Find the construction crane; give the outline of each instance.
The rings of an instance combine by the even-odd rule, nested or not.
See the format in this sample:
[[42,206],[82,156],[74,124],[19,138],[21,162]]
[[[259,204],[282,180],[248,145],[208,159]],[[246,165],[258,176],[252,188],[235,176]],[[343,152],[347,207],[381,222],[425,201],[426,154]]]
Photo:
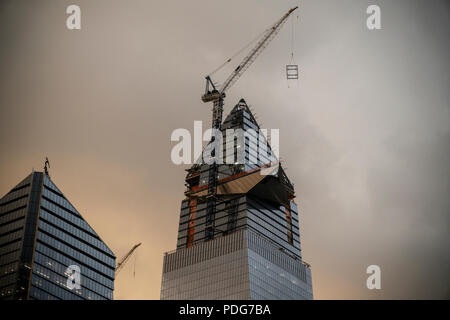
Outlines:
[[[206,84],[205,93],[201,96],[202,101],[206,103],[212,101],[213,103],[212,128],[220,131],[222,119],[224,100],[227,91],[242,75],[274,38],[278,33],[292,12],[296,10],[299,6],[296,6],[283,15],[278,21],[265,31],[260,39],[255,46],[223,83],[218,89],[211,78],[212,74],[206,75]],[[213,239],[215,231],[214,224],[214,217],[217,187],[217,174],[218,168],[215,160],[210,166],[208,176],[208,183],[207,206],[206,218],[205,239]],[[221,66],[213,72],[214,73],[231,61],[231,57]],[[211,144],[215,140],[214,136],[211,137]],[[212,154],[213,158],[216,155]]]
[[115,271],[116,277],[119,272],[124,266],[129,259],[133,253],[141,244],[142,243],[137,243],[139,244],[134,245],[132,249],[117,263]]
[[[296,10],[299,7],[295,7],[291,9],[271,27],[265,31],[263,35],[256,45],[247,55],[237,67],[229,76],[218,90],[211,78],[211,74],[206,76],[206,85],[205,92],[202,96],[202,101],[206,103],[207,102],[213,101],[213,107],[218,110],[213,110],[213,128],[219,129],[221,122],[220,122],[222,114],[220,109],[223,108],[223,100],[224,100],[226,91],[235,83],[273,39],[278,33],[292,12]],[[226,64],[231,62],[231,57],[220,67],[213,72],[215,72]]]

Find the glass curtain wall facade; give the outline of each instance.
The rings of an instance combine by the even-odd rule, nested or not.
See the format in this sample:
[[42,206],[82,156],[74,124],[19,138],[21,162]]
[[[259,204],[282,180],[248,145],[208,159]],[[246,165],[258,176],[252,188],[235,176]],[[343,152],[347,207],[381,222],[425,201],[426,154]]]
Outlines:
[[[223,138],[223,155],[233,161],[218,165],[217,193],[212,216],[207,210],[208,180],[210,166],[203,163],[196,164],[187,171],[185,198],[181,204],[181,208],[176,251],[165,254],[162,280],[161,299],[313,299],[310,265],[302,261],[299,227],[298,207],[295,201],[294,189],[279,161],[274,155],[248,105],[242,98],[226,118],[221,127]],[[241,137],[227,135],[227,129],[241,129],[245,134]],[[208,229],[212,225],[214,230],[213,237]],[[261,145],[266,148],[265,152],[260,152]]]
[[301,300],[313,298],[310,267],[297,257],[289,255],[280,250],[277,244],[271,242],[259,233],[249,229],[242,229],[227,236],[219,237],[189,248],[182,248],[165,254],[164,261],[161,295],[161,299],[174,299],[190,300],[194,299],[207,300],[275,300],[279,299],[290,300]]
[[[102,300],[113,299],[115,268],[115,255],[83,218],[51,180],[49,176],[39,172],[34,172],[25,179],[0,200],[0,299],[81,300],[87,299]],[[75,266],[79,268],[79,288],[74,282],[69,266]]]

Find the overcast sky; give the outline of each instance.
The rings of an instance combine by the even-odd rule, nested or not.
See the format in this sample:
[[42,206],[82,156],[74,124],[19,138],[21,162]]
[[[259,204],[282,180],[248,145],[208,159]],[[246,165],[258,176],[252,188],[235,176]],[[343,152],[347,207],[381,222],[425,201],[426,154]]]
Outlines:
[[[295,185],[300,214],[303,259],[312,265],[313,288],[316,299],[417,298],[450,298],[450,223],[449,176],[450,152],[449,32],[450,6],[448,1],[301,0],[298,20],[296,14],[239,81],[230,89],[225,102],[225,116],[242,97],[253,107],[262,128],[280,128],[280,153],[290,178]],[[52,179],[116,254],[120,258],[137,242],[144,243],[116,280],[115,299],[159,299],[163,253],[175,249],[186,167],[172,164],[170,133],[177,128],[193,128],[194,120],[203,120],[206,126],[210,125],[211,109],[199,100],[204,88],[204,76],[274,22],[299,1],[249,0],[131,1],[1,0],[0,5],[0,195],[7,192],[34,169],[41,170],[46,155],[50,158]],[[82,29],[70,31],[66,28],[66,6],[78,3],[82,12]],[[290,62],[292,27],[294,31],[294,58],[300,69],[300,80],[287,85],[284,66]],[[366,285],[366,267],[373,264],[381,266],[382,290],[367,290]],[[369,4],[380,5],[382,29],[371,31],[366,28],[366,9]],[[227,76],[226,71],[215,75],[218,83]]]

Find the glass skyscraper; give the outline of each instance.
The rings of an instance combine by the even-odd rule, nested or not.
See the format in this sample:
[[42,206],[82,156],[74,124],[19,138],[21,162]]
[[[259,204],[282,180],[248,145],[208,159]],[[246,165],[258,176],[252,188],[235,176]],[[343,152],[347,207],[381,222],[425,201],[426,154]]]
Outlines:
[[[293,186],[261,131],[257,122],[245,101],[241,99],[224,121],[221,127],[224,142],[223,152],[224,157],[231,161],[218,165],[217,190],[213,213],[207,211],[208,180],[210,165],[200,162],[187,170],[185,199],[182,201],[176,250],[164,254],[161,294],[161,299],[313,299],[311,272],[310,266],[302,260],[299,229],[298,209]],[[227,129],[241,129],[246,134],[241,137],[227,135]],[[267,149],[260,153],[262,145]]]
[[41,172],[33,172],[22,181],[0,200],[0,299],[79,300],[89,299],[102,300],[113,299],[115,268],[115,255],[83,218],[51,180],[49,176]]

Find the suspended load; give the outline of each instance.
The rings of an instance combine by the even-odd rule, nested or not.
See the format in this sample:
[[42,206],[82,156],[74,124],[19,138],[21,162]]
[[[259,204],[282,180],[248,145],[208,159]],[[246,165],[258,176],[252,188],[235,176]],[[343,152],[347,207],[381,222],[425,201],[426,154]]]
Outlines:
[[[289,64],[286,65],[286,76],[287,80],[297,80],[299,79],[299,75],[298,66],[295,62],[294,57],[295,40],[294,31],[294,20],[290,20],[292,21],[291,38],[291,58]],[[297,21],[298,19],[298,14],[297,16]]]
[[298,79],[298,65],[292,64],[288,65],[286,65],[286,76],[288,80],[297,79]]

